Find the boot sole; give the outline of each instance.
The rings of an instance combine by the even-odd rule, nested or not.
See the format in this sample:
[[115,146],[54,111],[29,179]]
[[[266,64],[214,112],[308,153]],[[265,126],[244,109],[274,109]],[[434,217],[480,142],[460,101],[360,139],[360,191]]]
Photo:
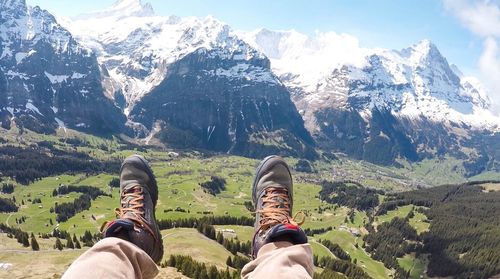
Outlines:
[[148,190],[150,193],[152,198],[153,204],[156,207],[158,196],[158,188],[157,184],[156,179],[151,168],[148,163],[142,156],[136,155],[132,155],[128,157],[127,157],[123,163],[121,167],[120,172],[120,174],[125,163],[130,163],[132,164],[139,169],[146,172],[150,179],[150,183],[147,184]]

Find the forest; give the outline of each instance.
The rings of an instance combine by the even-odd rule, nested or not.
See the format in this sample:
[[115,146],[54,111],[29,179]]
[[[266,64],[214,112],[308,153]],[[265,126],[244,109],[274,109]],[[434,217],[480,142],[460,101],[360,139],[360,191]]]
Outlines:
[[224,178],[217,176],[211,176],[211,180],[206,182],[200,183],[200,185],[204,190],[206,192],[214,196],[218,194],[226,189],[226,181]]
[[18,206],[14,203],[14,201],[8,198],[1,198],[0,196],[0,212],[15,212],[18,210]]
[[[320,199],[332,204],[336,204],[354,209],[355,208],[364,211],[370,210],[379,205],[378,194],[383,194],[384,191],[366,188],[361,185],[349,182],[338,181],[334,182],[324,181],[320,183],[322,188],[319,193]],[[347,185],[352,184],[354,185]]]
[[[424,212],[431,221],[429,231],[424,233],[420,236],[424,245],[421,253],[430,253],[427,271],[428,276],[463,278],[487,278],[500,273],[500,234],[499,230],[500,224],[500,191],[487,192],[475,182],[458,185],[448,185],[397,194],[386,201],[387,205],[382,204],[381,207],[391,208],[393,204],[405,204],[424,205],[430,208]],[[368,235],[367,243],[372,236]],[[408,236],[413,237],[413,232]]]
[[0,146],[0,171],[3,176],[9,177],[22,184],[28,184],[45,177],[67,173],[73,174],[76,173],[86,173],[90,174],[106,172],[111,173],[117,173],[120,166],[120,162],[116,160],[104,161],[97,160],[84,153],[63,151],[55,149],[49,150],[36,146],[25,148],[10,146]]
[[403,218],[395,217],[389,222],[385,222],[378,226],[376,231],[374,231],[369,234],[364,236],[364,238],[366,245],[365,250],[370,253],[372,258],[383,262],[386,267],[397,269],[399,266],[396,258],[402,257],[406,254],[419,250],[420,246],[418,242],[419,238],[416,231],[408,222],[408,218]]
[[54,196],[67,194],[71,192],[84,193],[72,202],[68,203],[56,204],[52,210],[56,213],[56,222],[64,222],[78,213],[83,211],[89,209],[91,205],[91,200],[95,200],[99,196],[112,196],[104,192],[98,188],[90,186],[71,186],[73,185],[65,186],[63,185],[54,190],[52,194]]

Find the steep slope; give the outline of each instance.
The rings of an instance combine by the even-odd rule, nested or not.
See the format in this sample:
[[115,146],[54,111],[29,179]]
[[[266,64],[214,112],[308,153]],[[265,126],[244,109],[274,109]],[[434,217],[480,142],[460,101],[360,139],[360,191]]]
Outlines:
[[109,70],[108,95],[116,98],[123,97],[123,107],[130,120],[128,124],[134,128],[137,136],[144,136],[150,131],[155,131],[160,139],[172,145],[182,147],[198,147],[250,156],[259,156],[273,152],[281,152],[285,154],[302,155],[311,151],[312,140],[286,89],[272,72],[267,58],[234,35],[228,26],[211,17],[197,18],[160,17],[154,15],[151,6],[140,1],[122,0],[105,10],[85,15],[72,20],[66,20],[65,25],[86,45],[93,48],[99,56],[99,61]]
[[[434,44],[427,40],[400,51],[360,48],[357,40],[347,35],[338,35],[334,33],[319,34],[315,37],[309,37],[294,31],[271,31],[263,29],[253,32],[239,34],[249,43],[269,56],[274,70],[292,93],[292,97],[304,120],[309,131],[323,147],[332,148],[361,159],[384,164],[394,164],[399,157],[414,161],[430,157],[449,155],[468,160],[472,166],[480,160],[484,171],[487,162],[492,163],[496,158],[489,146],[481,146],[485,135],[500,131],[500,120],[489,111],[490,101],[476,78],[463,76],[455,66],[450,66]],[[311,67],[299,67],[306,61],[311,61]]]
[[0,0],[0,120],[3,127],[9,128],[13,122],[20,126],[44,133],[51,133],[58,127],[67,127],[97,133],[115,132],[120,130],[125,120],[119,109],[114,106],[112,101],[104,96],[101,81],[100,70],[95,56],[88,50],[80,46],[66,29],[60,26],[51,14],[37,7],[28,7],[24,0]]

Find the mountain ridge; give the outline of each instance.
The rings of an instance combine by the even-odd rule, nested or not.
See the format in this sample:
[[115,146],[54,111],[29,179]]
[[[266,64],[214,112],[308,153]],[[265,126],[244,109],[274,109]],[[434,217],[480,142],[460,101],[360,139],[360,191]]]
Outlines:
[[[432,42],[425,40],[402,50],[372,49],[360,47],[357,39],[347,34],[319,33],[312,37],[293,31],[276,31],[261,29],[254,32],[238,32],[211,16],[203,18],[190,17],[182,18],[156,16],[151,6],[138,0],[122,0],[114,3],[110,8],[70,20],[62,19],[62,23],[85,49],[89,48],[96,57],[101,88],[94,88],[120,110],[121,132],[148,140],[155,137],[168,144],[213,150],[249,156],[261,156],[259,149],[298,156],[310,155],[315,142],[323,150],[337,152],[378,164],[398,164],[398,160],[420,161],[426,158],[449,155],[462,159],[471,173],[497,167],[497,153],[493,144],[498,134],[500,121],[489,111],[490,101],[477,79],[463,75],[456,66],[451,65]],[[47,72],[46,77],[53,83],[65,82],[69,76]],[[27,102],[26,106],[36,119],[38,105]],[[171,134],[183,135],[174,138]]]

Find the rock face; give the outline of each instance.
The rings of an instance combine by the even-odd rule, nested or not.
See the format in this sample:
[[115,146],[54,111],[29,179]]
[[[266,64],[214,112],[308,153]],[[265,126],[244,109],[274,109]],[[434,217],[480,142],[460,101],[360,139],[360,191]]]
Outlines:
[[183,148],[194,147],[250,156],[261,156],[271,153],[277,153],[301,156],[315,156],[312,146],[313,142],[286,88],[272,72],[267,58],[234,35],[228,26],[211,17],[201,18],[156,17],[150,6],[139,1],[118,1],[111,7],[103,11],[85,15],[65,23],[83,44],[93,48],[99,56],[99,61],[108,69],[107,96],[122,96],[124,112],[129,118],[128,125],[141,137],[151,132],[170,145]]
[[95,55],[89,50],[80,46],[66,29],[62,28],[51,14],[37,7],[28,7],[24,0],[0,0],[0,119],[2,127],[8,128],[15,122],[18,126],[44,133],[52,133],[59,127],[66,127],[96,133],[120,132],[125,122],[125,118],[111,100],[103,95],[100,70]]
[[[166,78],[159,85],[136,104],[130,114],[132,119],[149,127],[159,120],[164,121],[166,130],[163,139],[181,147],[192,146],[255,157],[276,152],[292,155],[314,157],[314,151],[309,148],[314,142],[304,127],[302,120],[290,98],[289,92],[270,71],[268,58],[259,56],[253,49],[247,49],[248,53],[229,52],[225,49],[216,48],[211,50],[201,49],[186,56],[170,66]],[[243,61],[232,59],[236,56],[249,57]]]

